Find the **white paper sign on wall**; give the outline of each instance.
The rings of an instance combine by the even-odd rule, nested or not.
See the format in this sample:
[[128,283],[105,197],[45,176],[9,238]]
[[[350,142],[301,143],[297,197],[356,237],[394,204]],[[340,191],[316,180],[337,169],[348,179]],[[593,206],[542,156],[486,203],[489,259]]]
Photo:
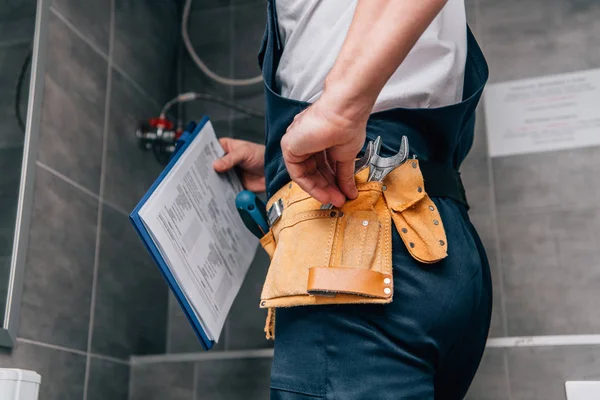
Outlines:
[[565,386],[566,396],[567,400],[596,400],[600,399],[600,381],[566,381]]
[[571,73],[507,82],[489,85],[484,94],[484,107],[486,119],[489,153],[493,157],[532,153],[600,145],[600,69],[595,69]]

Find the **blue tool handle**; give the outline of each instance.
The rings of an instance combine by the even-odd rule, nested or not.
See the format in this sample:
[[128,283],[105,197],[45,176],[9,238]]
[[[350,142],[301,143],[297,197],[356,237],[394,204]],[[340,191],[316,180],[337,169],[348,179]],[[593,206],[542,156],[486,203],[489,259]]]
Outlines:
[[236,207],[246,227],[256,236],[260,238],[269,232],[269,226],[267,222],[266,205],[257,195],[250,191],[244,190],[236,195]]

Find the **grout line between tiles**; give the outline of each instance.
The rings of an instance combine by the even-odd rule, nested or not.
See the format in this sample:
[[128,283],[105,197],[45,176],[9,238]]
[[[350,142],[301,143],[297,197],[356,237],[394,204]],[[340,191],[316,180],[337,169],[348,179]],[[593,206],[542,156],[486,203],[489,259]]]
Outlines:
[[54,5],[51,5],[50,8],[51,12],[67,26],[72,31],[81,39],[89,45],[92,49],[106,60],[108,60],[108,55],[102,50],[77,28],[64,16],[62,15],[60,11],[56,9]]
[[556,335],[526,336],[502,337],[489,339],[486,346],[490,348],[503,348],[526,347],[560,346],[600,345],[600,334],[591,334],[587,335]]
[[[77,28],[53,6],[49,8],[55,15],[81,39],[85,42],[97,53],[107,61],[108,61],[109,55],[105,53],[92,41]],[[149,100],[156,106],[160,108],[161,106],[159,102],[151,96],[132,78],[119,66],[112,60],[112,67],[116,70],[128,81],[134,86],[137,91]],[[111,30],[114,30],[114,15],[111,15]],[[114,49],[108,49],[111,54]],[[109,47],[115,44],[109,43]],[[114,33],[110,34],[114,36]],[[110,56],[112,58],[112,54]]]
[[[88,329],[87,353],[83,395],[83,400],[87,400],[90,376],[91,354],[93,335],[98,275],[102,228],[103,202],[100,201],[98,209],[95,250],[94,261],[89,324]],[[105,102],[102,151],[101,164],[99,198],[103,195],[105,183],[107,148],[108,127],[110,115],[110,105],[112,82],[112,56],[114,41],[115,0],[110,0],[110,7],[109,49],[107,67],[107,82]]]
[[102,198],[100,199],[103,204],[108,206],[120,214],[121,214],[126,217],[129,217],[129,212],[123,209],[111,202],[106,200],[105,198]]
[[128,400],[131,400],[133,397],[133,388],[135,387],[134,384],[134,378],[133,369],[130,364],[129,370],[128,389],[128,397],[127,395]]
[[194,362],[200,361],[223,360],[257,358],[273,358],[273,349],[257,349],[255,350],[219,351],[196,353],[163,354],[159,355],[131,356],[130,361],[132,366],[160,363]]
[[113,62],[112,65],[113,69],[115,70],[133,86],[139,93],[145,97],[157,107],[160,108],[162,107],[158,101],[151,96],[131,77],[124,71],[125,70]]
[[83,356],[86,356],[87,354],[85,351],[73,349],[67,347],[56,345],[41,342],[24,338],[18,337],[17,342],[38,346],[55,350],[62,351]]
[[510,376],[510,372],[508,358],[508,351],[504,350],[503,353],[503,360],[505,375],[506,384],[506,388],[508,395],[508,400],[512,400],[513,396],[512,395],[512,388]]
[[193,389],[192,400],[197,400],[198,384],[198,363],[194,363],[193,368]]
[[68,183],[73,186],[82,191],[88,195],[99,201],[99,196],[90,190],[59,172],[55,170],[47,165],[39,161],[36,161],[36,165]]
[[92,353],[88,353],[89,357],[101,360],[108,361],[119,364],[129,366],[130,362],[127,360],[117,358],[100,354]]

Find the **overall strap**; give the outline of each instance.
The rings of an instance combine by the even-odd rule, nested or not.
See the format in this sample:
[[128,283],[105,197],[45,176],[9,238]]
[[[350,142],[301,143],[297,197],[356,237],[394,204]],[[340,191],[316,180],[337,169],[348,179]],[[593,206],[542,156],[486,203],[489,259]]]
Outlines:
[[275,0],[268,0],[267,5],[267,21],[264,35],[258,57],[259,61],[259,66],[261,67],[265,83],[270,87],[275,87],[275,77],[277,68],[283,51],[283,47],[279,32],[276,9],[275,4]]

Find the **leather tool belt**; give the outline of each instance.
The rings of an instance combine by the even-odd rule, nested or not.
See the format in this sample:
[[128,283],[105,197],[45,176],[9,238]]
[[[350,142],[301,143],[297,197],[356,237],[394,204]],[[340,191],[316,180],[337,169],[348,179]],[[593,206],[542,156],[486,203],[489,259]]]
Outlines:
[[268,200],[267,209],[278,208],[280,212],[270,231],[259,241],[270,257],[271,262],[261,296],[260,308],[269,308],[265,330],[268,339],[274,338],[274,308],[311,305],[362,303],[386,304],[392,301],[393,289],[392,262],[392,221],[413,258],[422,263],[436,263],[447,256],[447,240],[440,214],[426,191],[430,186],[433,192],[443,191],[447,197],[456,197],[457,201],[466,203],[458,174],[455,180],[457,184],[447,184],[452,177],[438,172],[449,169],[429,165],[425,168],[432,177],[432,182],[439,181],[439,185],[425,185],[421,165],[429,164],[412,158],[393,170],[382,182],[367,182],[368,170],[364,170],[356,175],[358,198],[348,201],[339,209],[322,209],[322,205],[293,182],[283,187]]

